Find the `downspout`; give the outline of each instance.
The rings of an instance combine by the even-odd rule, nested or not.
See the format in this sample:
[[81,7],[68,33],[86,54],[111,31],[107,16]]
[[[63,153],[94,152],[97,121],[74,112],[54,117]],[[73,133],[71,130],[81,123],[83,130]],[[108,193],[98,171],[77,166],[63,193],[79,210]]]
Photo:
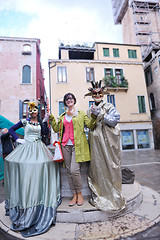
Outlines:
[[50,73],[50,69],[51,69],[56,66],[56,61],[54,65],[50,67],[50,61],[49,63],[49,87],[50,101],[50,110],[49,108],[51,114],[51,84]]

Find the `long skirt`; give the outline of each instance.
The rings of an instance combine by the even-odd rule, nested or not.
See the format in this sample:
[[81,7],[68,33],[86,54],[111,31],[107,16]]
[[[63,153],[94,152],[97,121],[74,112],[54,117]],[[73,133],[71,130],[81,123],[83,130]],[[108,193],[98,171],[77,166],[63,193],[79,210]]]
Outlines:
[[60,190],[60,185],[59,164],[52,161],[53,157],[52,153],[48,149],[44,143],[39,140],[32,142],[28,142],[15,148],[5,159],[4,164],[4,171],[5,175],[4,182],[5,190],[6,206],[5,204],[6,211],[6,215],[9,215],[12,223],[11,229],[14,231],[21,231],[21,233],[24,237],[28,237],[41,234],[45,232],[49,229],[52,224],[54,225],[56,221],[56,213],[58,205],[61,203]]

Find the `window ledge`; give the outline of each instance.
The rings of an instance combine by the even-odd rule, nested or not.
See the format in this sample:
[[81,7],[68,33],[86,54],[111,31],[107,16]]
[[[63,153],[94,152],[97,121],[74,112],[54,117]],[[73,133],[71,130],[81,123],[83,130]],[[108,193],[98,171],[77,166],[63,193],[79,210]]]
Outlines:
[[22,51],[22,55],[31,55],[31,51]]
[[108,87],[107,89],[110,91],[116,92],[120,91],[124,91],[127,92],[128,90],[128,88],[124,87]]
[[32,85],[32,83],[21,83],[21,85]]

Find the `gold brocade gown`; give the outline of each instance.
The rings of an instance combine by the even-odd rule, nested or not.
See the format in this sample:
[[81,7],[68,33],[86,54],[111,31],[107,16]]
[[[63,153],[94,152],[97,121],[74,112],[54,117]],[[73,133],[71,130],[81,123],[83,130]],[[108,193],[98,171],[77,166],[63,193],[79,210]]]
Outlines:
[[89,141],[91,153],[91,159],[89,169],[88,183],[91,190],[92,195],[91,196],[90,203],[98,209],[105,211],[121,211],[125,206],[125,201],[122,195],[121,191],[122,187],[121,164],[120,138],[120,132],[118,124],[114,127],[110,127],[105,123],[103,122],[104,116],[110,109],[114,108],[112,104],[104,102],[102,102],[97,106],[100,108],[100,112],[97,117],[97,124],[94,130],[89,132]]

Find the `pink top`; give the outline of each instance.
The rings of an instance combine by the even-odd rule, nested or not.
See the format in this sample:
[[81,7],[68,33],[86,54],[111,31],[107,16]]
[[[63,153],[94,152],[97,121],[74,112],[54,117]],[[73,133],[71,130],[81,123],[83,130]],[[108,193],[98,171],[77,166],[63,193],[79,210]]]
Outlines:
[[74,146],[74,132],[72,119],[70,122],[66,120],[65,116],[64,118],[63,124],[64,126],[64,131],[62,140],[62,144],[63,146],[67,145],[67,144],[69,140],[69,138]]

